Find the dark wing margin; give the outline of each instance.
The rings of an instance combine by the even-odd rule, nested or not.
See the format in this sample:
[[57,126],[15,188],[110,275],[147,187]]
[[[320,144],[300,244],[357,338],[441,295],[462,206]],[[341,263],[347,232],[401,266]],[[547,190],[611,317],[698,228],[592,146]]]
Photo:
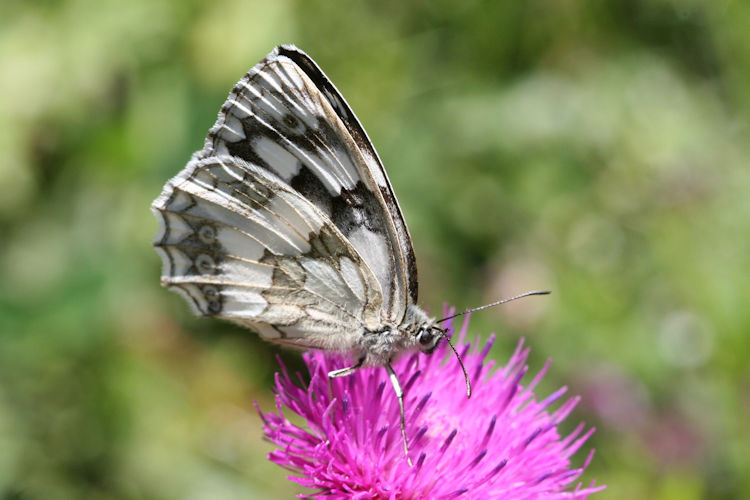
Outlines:
[[321,91],[345,126],[365,159],[368,167],[380,190],[391,218],[395,227],[400,247],[404,255],[408,295],[412,303],[416,304],[418,299],[418,278],[416,260],[410,235],[398,202],[381,160],[368,136],[360,122],[342,95],[314,61],[304,52],[293,45],[280,45],[274,52],[287,57],[300,67],[311,80]]

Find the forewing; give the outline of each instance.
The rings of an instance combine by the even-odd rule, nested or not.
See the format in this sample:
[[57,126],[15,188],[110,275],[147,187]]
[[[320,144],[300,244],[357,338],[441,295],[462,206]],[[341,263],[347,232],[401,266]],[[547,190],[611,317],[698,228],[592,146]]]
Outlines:
[[396,199],[379,158],[362,127],[342,96],[314,62],[304,53],[292,46],[280,46],[252,69],[232,90],[207,138],[205,148],[197,156],[205,157],[217,154],[234,155],[276,174],[322,211],[351,243],[376,276],[383,294],[383,318],[398,322],[403,318],[408,301],[417,302],[417,281],[414,254],[410,238]]
[[256,329],[265,339],[305,347],[346,350],[352,347],[356,335],[379,324],[382,298],[378,282],[356,251],[327,217],[305,198],[272,173],[234,157],[217,156],[204,159],[194,159],[177,176],[167,183],[161,196],[154,201],[152,208],[161,224],[154,244],[163,261],[162,283],[184,295],[198,315],[222,317]]

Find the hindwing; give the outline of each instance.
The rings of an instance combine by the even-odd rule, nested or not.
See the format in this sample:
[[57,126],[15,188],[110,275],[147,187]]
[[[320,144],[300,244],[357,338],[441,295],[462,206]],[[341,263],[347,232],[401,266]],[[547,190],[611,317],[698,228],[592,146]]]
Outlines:
[[184,170],[166,184],[163,193],[151,206],[160,222],[160,229],[154,244],[163,261],[162,283],[184,295],[198,315],[222,317],[255,329],[266,339],[308,348],[348,350],[365,328],[375,328],[381,322],[382,296],[378,281],[358,253],[326,215],[284,181],[269,171],[235,157],[219,155],[191,161]]

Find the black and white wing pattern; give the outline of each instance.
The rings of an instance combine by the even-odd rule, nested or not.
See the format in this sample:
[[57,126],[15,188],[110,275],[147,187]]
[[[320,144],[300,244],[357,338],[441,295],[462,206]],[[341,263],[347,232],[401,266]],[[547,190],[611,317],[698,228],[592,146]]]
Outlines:
[[366,329],[374,329],[381,323],[382,295],[376,278],[362,262],[357,252],[325,215],[300,194],[271,172],[235,157],[218,155],[202,159],[193,159],[181,173],[167,183],[162,195],[152,204],[162,226],[154,244],[163,261],[162,283],[183,294],[197,314],[223,317],[252,328],[268,340],[306,348],[341,350],[357,343],[354,337]]
[[238,158],[273,173],[327,216],[375,275],[383,296],[382,319],[397,324],[403,320],[408,305],[417,301],[417,280],[415,258],[410,237],[398,204],[381,162],[365,131],[344,99],[312,59],[294,46],[280,46],[254,67],[235,85],[207,137],[204,149],[195,155],[196,160],[223,155]]
[[[167,184],[151,206],[161,225],[154,244],[163,261],[162,283],[182,294],[198,315],[223,317],[254,329],[267,340],[303,348],[343,351],[356,355],[356,364],[328,373],[329,379],[350,374],[362,366],[384,366],[399,401],[401,432],[407,457],[403,391],[390,361],[407,350],[433,351],[446,332],[418,306],[416,265],[411,240],[395,196],[381,162],[366,133],[344,99],[312,59],[294,46],[279,46],[253,68],[233,88],[204,144],[181,172]],[[467,396],[471,393],[466,370]]]

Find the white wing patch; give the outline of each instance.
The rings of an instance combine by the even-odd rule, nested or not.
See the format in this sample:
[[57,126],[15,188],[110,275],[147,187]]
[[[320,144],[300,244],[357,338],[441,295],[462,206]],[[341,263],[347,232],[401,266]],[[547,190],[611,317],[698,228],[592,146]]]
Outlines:
[[190,162],[186,168],[166,185],[164,193],[152,204],[161,226],[154,244],[163,259],[162,282],[182,294],[198,314],[223,317],[253,328],[269,340],[324,349],[348,349],[353,336],[379,324],[382,296],[377,280],[358,254],[326,216],[303,197],[271,173],[234,157],[219,156]]
[[279,144],[268,137],[262,136],[254,140],[254,144],[258,155],[266,164],[274,165],[276,173],[283,179],[288,180],[292,178],[298,173],[301,166],[299,159]]

